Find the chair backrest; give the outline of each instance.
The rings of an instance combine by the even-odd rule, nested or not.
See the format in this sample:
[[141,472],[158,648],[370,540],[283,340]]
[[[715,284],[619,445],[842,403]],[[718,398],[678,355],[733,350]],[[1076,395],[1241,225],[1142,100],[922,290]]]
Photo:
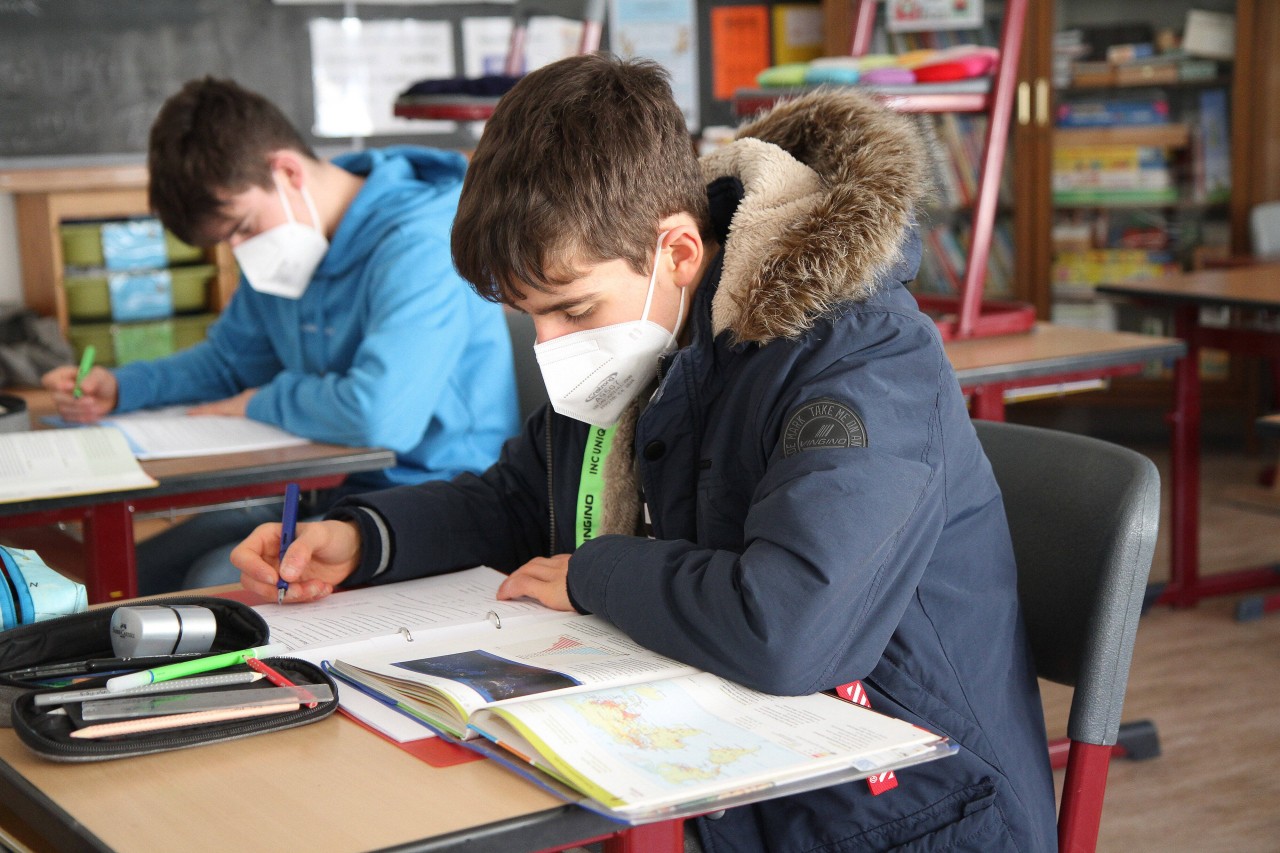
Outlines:
[[536,333],[531,315],[507,308],[503,308],[511,339],[521,422],[525,420],[549,399],[533,349],[536,338]]
[[505,62],[504,74],[517,77],[525,72],[524,64],[525,42],[530,19],[539,16],[552,16],[583,21],[583,27],[577,51],[578,55],[593,53],[599,48],[605,15],[605,0],[516,0],[512,12],[512,30]]
[[1280,256],[1280,200],[1256,204],[1250,211],[1250,232],[1253,254],[1259,256]]
[[1054,430],[977,420],[974,424],[1003,494],[1017,563],[1019,592],[1038,676],[1074,687],[1068,730],[1070,740],[1110,746],[1116,743],[1132,651],[1157,535],[1160,503],[1159,475],[1151,460],[1134,451],[1101,440]]

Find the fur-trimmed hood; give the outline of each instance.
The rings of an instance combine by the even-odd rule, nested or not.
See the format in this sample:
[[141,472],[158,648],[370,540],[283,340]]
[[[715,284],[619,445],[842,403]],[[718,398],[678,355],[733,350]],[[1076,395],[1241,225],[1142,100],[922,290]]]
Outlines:
[[873,292],[881,275],[897,262],[903,241],[929,188],[928,152],[909,118],[882,107],[869,96],[853,91],[828,89],[784,101],[737,132],[737,140],[701,159],[706,182],[731,175],[743,184],[744,196],[732,220],[724,253],[722,277],[711,308],[714,333],[730,330],[738,342],[762,343],[803,333],[815,319],[842,302],[865,299]]

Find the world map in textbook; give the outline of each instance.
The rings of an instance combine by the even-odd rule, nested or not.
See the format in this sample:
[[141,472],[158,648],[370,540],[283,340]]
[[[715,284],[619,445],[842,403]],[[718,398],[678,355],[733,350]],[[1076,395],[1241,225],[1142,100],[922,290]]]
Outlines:
[[704,711],[692,697],[673,682],[661,682],[575,695],[561,700],[587,724],[579,731],[666,788],[677,790],[684,786],[714,780],[730,773],[736,777],[796,763],[797,753]]

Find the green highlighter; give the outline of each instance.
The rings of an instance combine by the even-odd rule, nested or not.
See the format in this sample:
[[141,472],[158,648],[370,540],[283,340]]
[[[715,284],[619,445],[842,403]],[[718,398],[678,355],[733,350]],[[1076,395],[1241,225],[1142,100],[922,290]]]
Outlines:
[[274,656],[289,651],[285,645],[279,643],[179,662],[137,672],[116,676],[107,680],[104,686],[110,692],[118,692],[155,683],[237,665],[250,658],[262,658]]
[[73,391],[73,397],[77,399],[81,398],[83,394],[81,385],[83,381],[87,376],[92,368],[96,352],[94,345],[90,344],[85,347],[78,370]]

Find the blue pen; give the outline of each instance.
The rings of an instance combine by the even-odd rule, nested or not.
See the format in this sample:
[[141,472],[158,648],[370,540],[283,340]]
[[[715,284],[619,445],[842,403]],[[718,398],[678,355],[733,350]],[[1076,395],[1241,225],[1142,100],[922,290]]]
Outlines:
[[[295,483],[289,483],[286,488],[282,519],[282,524],[279,553],[279,559],[281,564],[289,546],[294,542],[299,498],[299,486]],[[288,582],[281,577],[277,581],[277,603],[282,605],[289,586]]]

